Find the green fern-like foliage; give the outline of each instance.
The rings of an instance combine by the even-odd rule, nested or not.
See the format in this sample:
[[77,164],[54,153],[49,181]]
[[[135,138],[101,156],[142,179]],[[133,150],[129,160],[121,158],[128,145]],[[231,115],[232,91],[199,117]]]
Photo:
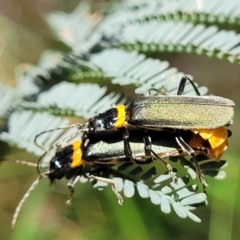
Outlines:
[[[73,117],[81,118],[78,122],[85,122],[91,117],[110,108],[112,104],[126,103],[128,95],[142,94],[151,88],[160,89],[165,86],[170,94],[176,94],[179,82],[182,76],[187,74],[192,79],[191,73],[185,73],[173,66],[161,56],[181,53],[215,58],[236,65],[240,65],[240,36],[238,32],[240,21],[239,15],[240,5],[236,0],[226,1],[220,0],[204,1],[193,1],[181,0],[161,1],[153,0],[129,1],[128,0],[104,5],[94,15],[90,11],[90,5],[85,2],[80,4],[72,13],[55,12],[49,15],[46,19],[55,39],[65,44],[69,51],[46,50],[42,53],[36,66],[23,64],[17,68],[17,89],[12,89],[0,82],[0,113],[2,130],[0,134],[0,140],[9,144],[10,150],[17,147],[35,155],[40,156],[44,151],[33,143],[34,138],[39,132],[69,124]],[[179,174],[179,185],[173,186],[168,178],[156,164],[146,166],[130,165],[123,165],[112,167],[106,167],[101,176],[113,178],[126,197],[136,196],[135,191],[139,194],[140,198],[147,198],[151,204],[156,206],[147,205],[151,210],[158,206],[164,214],[172,212],[176,213],[172,219],[160,220],[171,226],[177,215],[181,218],[188,218],[196,222],[202,220],[191,211],[202,205],[208,205],[207,197],[197,186],[195,170],[188,158],[175,158],[172,163]],[[226,165],[226,161],[222,160],[218,163],[211,160],[199,159],[201,169],[205,175],[223,179],[225,173],[221,168]],[[57,131],[41,136],[38,143],[44,148],[48,148],[76,130],[71,128],[69,132]],[[196,95],[191,85],[187,83],[184,95]],[[208,92],[207,87],[196,84],[201,94],[205,96]],[[141,230],[139,234],[150,239],[155,239],[153,234]],[[107,187],[99,182],[92,182],[92,186],[101,190]],[[184,239],[164,232],[163,235],[177,239]],[[42,167],[48,167],[49,158],[43,161]],[[119,215],[122,210],[117,210],[115,218],[120,219]],[[144,224],[140,220],[137,224],[140,230]],[[3,152],[1,158],[8,157],[9,153]],[[87,181],[82,177],[78,186]],[[147,213],[143,210],[144,217],[151,218]],[[154,209],[152,215],[155,220],[157,214]],[[133,214],[140,216],[137,209]],[[33,232],[38,230],[39,226],[35,226]],[[120,223],[126,227],[127,223]],[[101,239],[107,236],[103,234]]]

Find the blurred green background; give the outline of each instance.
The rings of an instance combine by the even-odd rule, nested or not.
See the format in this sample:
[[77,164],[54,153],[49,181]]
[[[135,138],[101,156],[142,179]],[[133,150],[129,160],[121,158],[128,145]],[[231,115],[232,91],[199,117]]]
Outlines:
[[[209,92],[232,99],[236,104],[236,112],[234,120],[234,125],[230,128],[234,134],[229,140],[230,144],[229,149],[222,159],[228,159],[227,178],[221,181],[207,178],[210,186],[208,190],[209,198],[209,207],[198,208],[194,213],[202,219],[202,223],[196,223],[188,219],[181,219],[174,213],[167,215],[162,212],[148,200],[141,199],[137,195],[131,199],[126,199],[123,206],[119,207],[109,187],[102,192],[94,190],[90,184],[82,184],[77,186],[77,192],[72,206],[68,208],[65,204],[67,193],[66,181],[62,181],[49,188],[48,181],[43,180],[28,200],[21,213],[15,231],[11,232],[11,220],[15,207],[30,185],[37,176],[35,169],[19,166],[9,163],[2,163],[0,167],[0,239],[56,239],[60,240],[69,239],[92,239],[96,240],[107,239],[207,239],[239,239],[240,233],[239,225],[240,219],[240,208],[237,201],[240,197],[239,172],[239,140],[240,130],[238,126],[239,118],[240,88],[240,67],[218,60],[194,55],[180,54],[161,55],[161,59],[168,60],[172,67],[176,67],[183,72],[193,75],[196,82],[209,88]],[[45,49],[65,49],[60,43],[54,41],[44,19],[47,13],[57,10],[71,12],[80,1],[40,0],[12,0],[10,1],[0,1],[0,79],[13,87],[15,83],[14,70],[18,64],[25,62],[36,64],[40,54]],[[18,159],[36,161],[36,157],[16,149],[11,156]],[[8,147],[4,145],[0,152],[5,151]]]

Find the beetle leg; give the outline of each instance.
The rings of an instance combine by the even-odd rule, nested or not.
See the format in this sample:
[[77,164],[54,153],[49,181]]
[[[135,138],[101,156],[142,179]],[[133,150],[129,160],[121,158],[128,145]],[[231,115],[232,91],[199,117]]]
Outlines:
[[75,187],[74,187],[77,182],[79,181],[80,177],[79,175],[72,177],[68,183],[67,185],[69,189],[69,196],[67,201],[66,202],[67,205],[71,205],[72,203],[73,195],[75,191]]
[[123,199],[121,195],[118,190],[118,188],[115,182],[114,181],[114,180],[107,178],[100,177],[92,175],[91,176],[88,172],[86,175],[89,179],[95,179],[93,180],[104,182],[112,185],[112,189],[118,200],[118,203],[121,205],[123,205]]
[[125,154],[127,158],[135,159],[135,156],[131,149],[129,141],[129,133],[127,129],[125,128],[120,128],[119,130],[121,131],[123,135],[124,145],[124,154]]
[[[145,147],[145,155],[150,156],[152,156],[152,154],[150,150],[152,147],[151,137],[149,135],[145,135],[143,139],[143,140]],[[154,160],[152,157],[152,161],[154,161]]]
[[206,194],[206,190],[207,184],[201,172],[201,170],[198,163],[195,155],[195,151],[179,136],[178,137],[177,135],[176,140],[180,147],[184,150],[190,155],[191,155],[195,164],[196,170],[196,172],[200,180],[201,184],[203,188],[203,190]]
[[153,155],[158,159],[164,163],[167,169],[169,174],[172,178],[173,182],[176,183],[178,182],[178,180],[176,176],[175,171],[174,173],[172,167],[166,159],[162,158],[156,153],[152,150],[152,145],[150,136],[146,135],[143,140],[144,140],[145,148],[148,153],[149,151],[151,156]]
[[177,95],[182,95],[184,91],[187,79],[189,81],[197,95],[200,96],[200,92],[199,91],[192,80],[186,76],[185,76],[181,78],[177,93]]

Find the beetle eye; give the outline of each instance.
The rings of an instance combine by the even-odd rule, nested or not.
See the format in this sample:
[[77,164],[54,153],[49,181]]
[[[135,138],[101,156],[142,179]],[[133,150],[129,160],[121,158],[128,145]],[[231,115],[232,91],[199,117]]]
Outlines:
[[60,165],[59,161],[55,161],[55,165],[57,168],[61,168],[61,163]]

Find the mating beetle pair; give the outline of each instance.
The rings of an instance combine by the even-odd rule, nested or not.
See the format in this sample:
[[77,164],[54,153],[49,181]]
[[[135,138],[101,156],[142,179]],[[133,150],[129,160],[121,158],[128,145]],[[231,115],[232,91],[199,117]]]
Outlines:
[[[201,96],[198,90],[192,81],[188,77],[183,77],[180,82],[176,96],[168,95],[146,96],[135,97],[130,100],[128,106],[120,105],[115,107],[90,119],[85,125],[79,124],[74,126],[79,126],[79,132],[85,132],[82,139],[83,153],[87,147],[89,140],[89,136],[100,131],[118,130],[122,132],[124,143],[124,150],[125,156],[136,161],[135,155],[131,148],[129,140],[129,128],[135,128],[144,132],[143,140],[145,151],[151,156],[156,159],[160,159],[166,166],[174,181],[176,181],[175,173],[173,173],[171,165],[152,148],[151,139],[148,133],[149,129],[156,131],[165,131],[174,132],[173,138],[177,143],[178,147],[183,151],[191,155],[195,163],[196,170],[204,189],[206,184],[199,168],[195,155],[195,149],[201,150],[208,158],[212,158],[219,160],[221,156],[228,146],[228,130],[224,127],[231,123],[234,112],[234,102],[225,98],[214,96]],[[187,80],[189,81],[198,96],[188,96],[182,95]],[[185,130],[193,133],[189,142],[186,142],[182,136]]]
[[[79,127],[79,131],[74,136],[83,131],[82,141],[77,141],[70,145],[66,143],[74,137],[71,136],[64,141],[57,145],[57,152],[50,162],[49,171],[41,174],[39,180],[43,176],[49,177],[52,183],[55,179],[60,179],[65,176],[70,180],[69,186],[71,191],[69,201],[70,202],[74,189],[74,185],[82,174],[84,165],[92,164],[97,165],[114,164],[120,161],[134,161],[146,163],[152,160],[159,159],[165,163],[169,172],[174,180],[177,180],[171,166],[165,159],[170,156],[179,156],[183,154],[191,155],[195,163],[197,173],[203,186],[205,187],[205,182],[202,176],[196,157],[197,152],[205,154],[207,158],[214,158],[218,161],[222,154],[226,149],[228,145],[228,132],[225,126],[229,124],[232,119],[234,103],[229,99],[213,96],[201,96],[192,81],[186,77],[183,77],[180,83],[177,96],[152,96],[136,97],[131,100],[127,106],[120,105],[90,119],[85,125],[80,124],[74,125]],[[195,91],[198,96],[186,96],[182,95],[185,84],[187,80],[191,83]],[[117,190],[112,179],[101,179],[93,175],[87,175],[91,178],[104,181],[113,184],[114,191],[120,203],[123,201]],[[20,202],[13,219],[13,226],[22,205],[35,184]],[[42,134],[36,135],[36,140]],[[46,152],[39,160],[39,164]]]

